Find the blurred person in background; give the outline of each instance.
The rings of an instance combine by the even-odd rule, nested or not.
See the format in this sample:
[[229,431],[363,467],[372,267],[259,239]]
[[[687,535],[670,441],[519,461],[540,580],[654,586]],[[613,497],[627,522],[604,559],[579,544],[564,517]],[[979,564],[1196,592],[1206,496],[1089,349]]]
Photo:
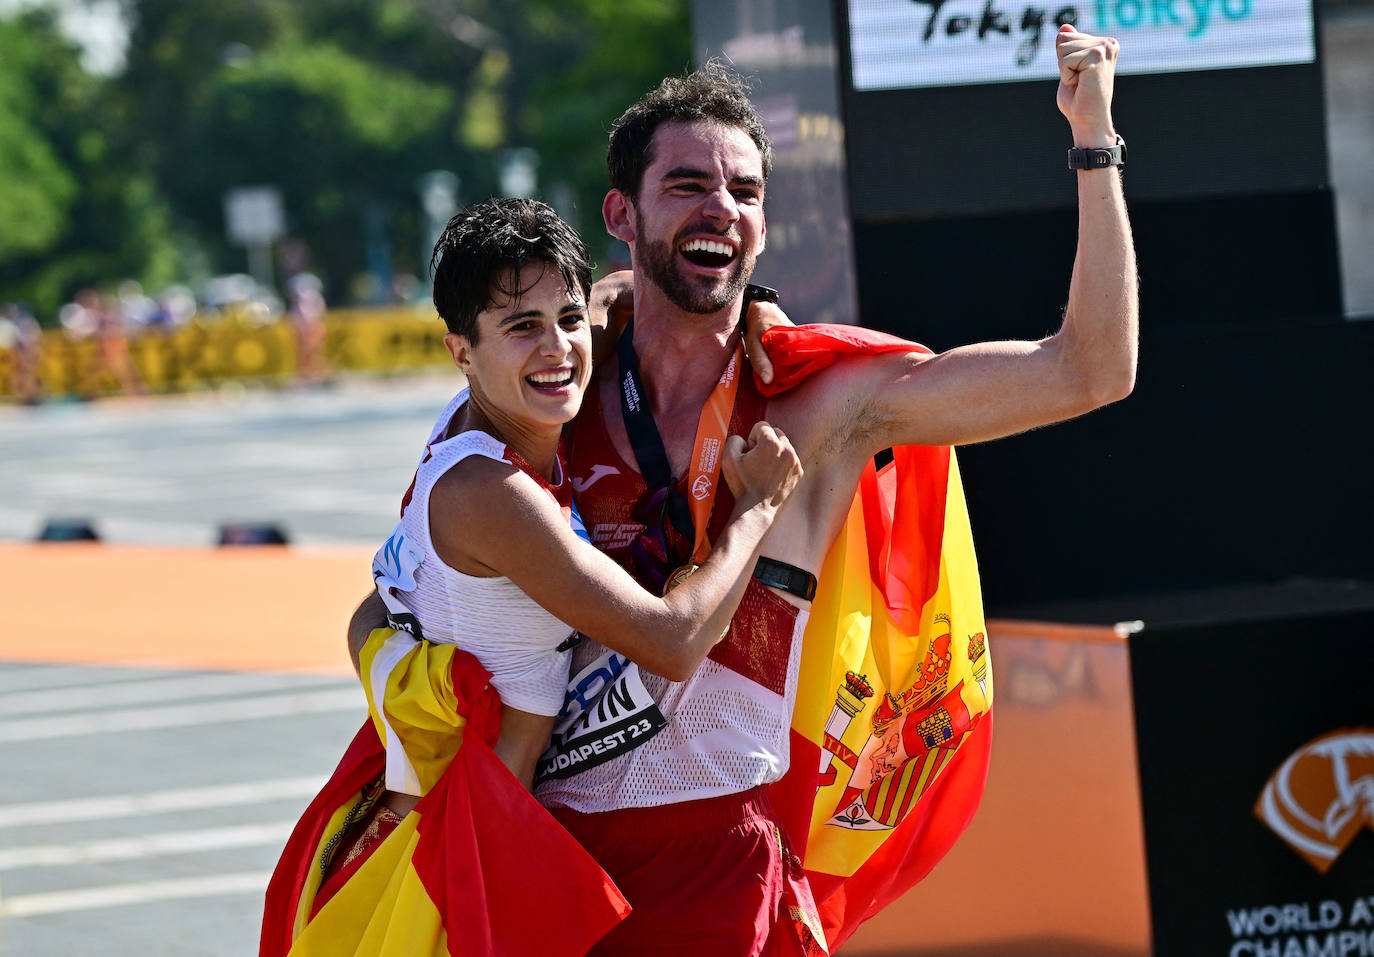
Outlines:
[[14,396],[22,403],[31,405],[39,403],[42,398],[41,363],[43,336],[42,329],[36,319],[25,305],[17,303],[7,303],[0,312],[0,349],[8,350],[11,358],[11,385]]
[[128,332],[122,311],[117,301],[103,297],[95,289],[79,290],[72,301],[59,310],[59,322],[68,336],[76,340],[95,339],[95,348],[90,361],[82,366],[79,393],[83,398],[91,399],[106,393],[112,387],[124,395],[142,395],[146,390],[130,356]]
[[294,328],[297,352],[299,382],[305,385],[320,385],[326,380],[325,347],[327,329],[325,321],[326,306],[321,279],[312,274],[302,272],[292,277],[288,284],[289,316]]

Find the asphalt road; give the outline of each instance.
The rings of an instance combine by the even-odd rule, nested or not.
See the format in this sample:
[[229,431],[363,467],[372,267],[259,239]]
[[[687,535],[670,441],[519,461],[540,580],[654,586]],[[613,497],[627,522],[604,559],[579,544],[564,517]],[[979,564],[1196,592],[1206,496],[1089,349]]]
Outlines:
[[[264,672],[198,672],[0,662],[0,848],[0,956],[61,957],[79,953],[116,957],[235,957],[256,953],[264,887],[293,823],[332,769],[366,713],[361,688],[350,678]],[[461,380],[452,376],[275,393],[232,392],[201,396],[0,409],[0,540],[29,541],[49,516],[88,517],[108,542],[197,545],[214,543],[221,521],[275,521],[299,544],[374,543],[389,534],[430,425]],[[0,581],[0,608],[14,598]]]
[[72,954],[234,957],[256,953],[265,884],[293,824],[328,775],[366,713],[362,690],[352,678],[265,673],[218,673],[0,663],[0,760],[8,772],[0,778],[0,953],[12,957],[67,957]]
[[414,473],[430,425],[462,381],[456,373],[415,379],[362,380],[335,387],[292,391],[224,391],[206,395],[51,404],[35,408],[0,407],[0,540],[30,541],[53,516],[89,518],[104,541],[194,545],[215,543],[222,522],[262,521],[280,524],[295,544],[381,543],[395,523],[401,497]]

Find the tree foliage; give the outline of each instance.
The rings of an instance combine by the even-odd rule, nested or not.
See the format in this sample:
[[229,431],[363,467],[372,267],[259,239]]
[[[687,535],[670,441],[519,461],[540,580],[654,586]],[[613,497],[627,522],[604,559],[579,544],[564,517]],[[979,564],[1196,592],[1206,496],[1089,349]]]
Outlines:
[[80,68],[78,51],[60,36],[49,13],[37,9],[0,23],[0,154],[5,175],[0,176],[0,297],[31,302],[47,316],[76,289],[134,278],[153,284],[169,282],[176,276],[176,258],[165,202],[151,180],[115,155],[112,144],[120,120],[110,101],[108,86]]
[[686,0],[310,0],[236,0],[126,0],[131,29],[126,67],[114,77],[91,77],[42,11],[0,22],[0,252],[0,298],[29,298],[45,313],[81,285],[110,285],[129,276],[153,285],[183,277],[197,260],[217,271],[241,271],[245,256],[225,239],[223,199],[227,189],[270,184],[281,190],[292,244],[309,250],[310,267],[325,277],[333,301],[345,299],[352,280],[368,266],[364,218],[383,225],[395,269],[422,274],[427,259],[416,182],[428,170],[456,172],[465,202],[497,193],[500,151],[529,146],[539,152],[541,192],[554,188],[595,251],[605,244],[600,218],[606,130],[622,109],[660,77],[686,67],[691,51]]

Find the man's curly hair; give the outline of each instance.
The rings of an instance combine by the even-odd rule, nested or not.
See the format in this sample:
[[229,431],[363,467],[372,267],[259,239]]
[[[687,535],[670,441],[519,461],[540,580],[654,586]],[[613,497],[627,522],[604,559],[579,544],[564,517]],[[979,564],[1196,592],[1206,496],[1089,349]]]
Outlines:
[[520,268],[533,263],[558,269],[569,290],[580,291],[584,300],[589,298],[593,268],[587,248],[575,231],[547,204],[526,198],[499,198],[474,204],[457,213],[447,224],[434,249],[430,264],[435,308],[450,332],[462,335],[475,344],[478,340],[477,316],[499,297],[516,300],[542,278],[542,271],[519,288]]
[[760,116],[748,98],[752,88],[744,78],[719,61],[712,59],[695,71],[683,77],[668,77],[623,113],[612,126],[607,157],[608,174],[611,187],[637,200],[645,169],[653,162],[652,137],[660,125],[671,122],[710,121],[746,131],[760,151],[765,182],[771,172],[773,159],[771,145]]

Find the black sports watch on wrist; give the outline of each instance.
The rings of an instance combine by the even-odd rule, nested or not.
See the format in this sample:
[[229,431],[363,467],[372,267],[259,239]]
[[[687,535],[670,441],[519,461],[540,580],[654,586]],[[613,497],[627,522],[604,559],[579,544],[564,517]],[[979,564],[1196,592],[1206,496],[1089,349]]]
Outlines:
[[1091,170],[1102,169],[1114,166],[1123,168],[1126,164],[1127,154],[1125,142],[1119,132],[1116,137],[1116,145],[1104,148],[1072,148],[1068,150],[1068,169],[1073,170]]
[[744,287],[744,301],[746,305],[750,302],[755,301],[767,302],[775,304],[780,303],[780,293],[773,288],[755,284],[749,284]]
[[767,302],[775,304],[780,304],[780,292],[773,288],[755,284],[747,284],[744,288],[738,325],[742,335],[745,330],[748,310],[751,302]]

